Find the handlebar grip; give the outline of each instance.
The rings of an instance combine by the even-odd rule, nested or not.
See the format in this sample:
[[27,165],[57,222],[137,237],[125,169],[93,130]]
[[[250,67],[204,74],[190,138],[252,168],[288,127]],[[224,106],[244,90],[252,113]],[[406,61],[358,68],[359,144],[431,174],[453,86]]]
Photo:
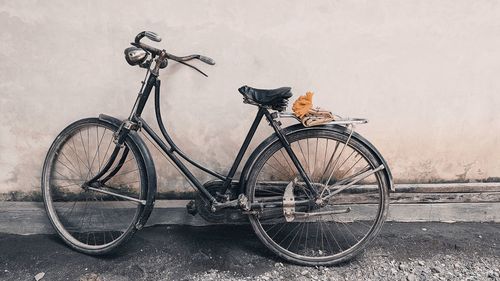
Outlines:
[[209,64],[210,65],[215,65],[215,61],[211,58],[201,55],[199,55],[198,59],[205,63]]
[[135,43],[139,43],[142,38],[145,37],[146,37],[151,40],[156,42],[160,42],[162,39],[156,33],[149,31],[141,31],[135,38]]

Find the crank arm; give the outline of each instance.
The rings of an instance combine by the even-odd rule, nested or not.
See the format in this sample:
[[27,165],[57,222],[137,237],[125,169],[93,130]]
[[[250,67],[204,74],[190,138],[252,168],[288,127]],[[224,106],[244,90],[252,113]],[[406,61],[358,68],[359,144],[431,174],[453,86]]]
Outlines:
[[331,186],[330,188],[339,186],[339,188],[325,196],[321,198],[320,199],[320,200],[324,200],[328,199],[336,194],[337,194],[350,187],[365,178],[383,169],[385,169],[384,165],[380,165],[380,166],[372,170],[367,171],[358,175],[359,176],[354,177],[350,183],[343,185],[339,185]]
[[236,200],[233,200],[221,203],[213,203],[212,206],[212,211],[214,212],[222,209],[229,208],[235,208],[239,206],[240,206],[238,199],[234,199]]
[[212,213],[225,208],[235,208],[239,207],[240,208],[244,211],[250,211],[251,207],[247,197],[243,194],[240,194],[237,199],[225,202],[218,202],[212,203],[211,209]]
[[109,191],[101,189],[88,186],[87,185],[86,189],[91,190],[97,192],[103,193],[109,195],[110,195],[138,203],[142,205],[146,205],[146,200],[142,200],[131,197],[124,195],[119,194]]

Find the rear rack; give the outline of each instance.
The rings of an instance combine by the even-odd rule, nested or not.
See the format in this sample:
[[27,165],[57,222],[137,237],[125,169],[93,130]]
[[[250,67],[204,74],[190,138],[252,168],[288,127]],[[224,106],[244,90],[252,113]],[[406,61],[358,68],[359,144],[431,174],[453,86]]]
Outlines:
[[[368,119],[358,118],[343,118],[339,116],[335,115],[335,120],[327,123],[328,124],[346,125],[353,124],[364,124],[368,123]],[[295,116],[295,114],[291,112],[277,112],[278,116],[278,118],[293,118],[298,121],[301,122],[301,120]]]

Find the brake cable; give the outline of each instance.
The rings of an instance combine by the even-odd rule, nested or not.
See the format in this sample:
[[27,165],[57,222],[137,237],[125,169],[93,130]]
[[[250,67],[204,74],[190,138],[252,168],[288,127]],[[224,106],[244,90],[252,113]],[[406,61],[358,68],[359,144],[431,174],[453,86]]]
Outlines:
[[182,61],[180,61],[174,60],[177,62],[190,67],[194,69],[206,77],[207,77],[209,76],[202,71],[196,67],[192,65]]

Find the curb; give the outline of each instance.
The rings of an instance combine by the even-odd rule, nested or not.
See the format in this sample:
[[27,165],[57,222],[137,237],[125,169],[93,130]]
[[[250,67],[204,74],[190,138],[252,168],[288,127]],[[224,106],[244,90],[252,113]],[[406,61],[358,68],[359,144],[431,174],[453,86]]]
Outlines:
[[[493,222],[500,223],[500,203],[477,203],[411,204],[396,204],[390,205],[387,221],[398,222]],[[42,202],[0,202],[0,233],[5,233],[25,235],[36,234],[48,234],[55,233],[48,219],[43,206]],[[147,226],[163,224],[174,225],[206,226],[215,224],[206,221],[198,215],[194,216],[187,213],[185,206],[189,201],[187,200],[159,200],[157,203],[148,222]]]
[[[439,184],[396,184],[396,191],[391,193],[391,201],[387,221],[400,222],[500,222],[500,183],[443,183]],[[0,201],[0,233],[7,233],[24,235],[35,234],[44,234],[55,233],[48,219],[42,202]],[[216,224],[206,221],[198,215],[194,216],[187,213],[186,205],[190,200],[157,200],[147,226],[162,224],[177,225],[204,226]],[[370,213],[370,208],[361,208],[359,215]]]

